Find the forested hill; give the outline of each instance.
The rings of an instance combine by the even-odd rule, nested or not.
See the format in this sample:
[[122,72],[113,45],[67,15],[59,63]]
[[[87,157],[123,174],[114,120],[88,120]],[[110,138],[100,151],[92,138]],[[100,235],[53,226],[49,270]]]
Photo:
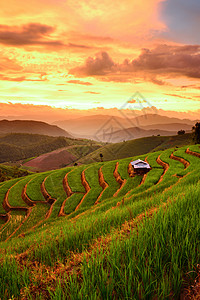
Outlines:
[[51,125],[44,122],[39,121],[25,120],[17,120],[11,121],[5,120],[1,120],[0,123],[0,134],[15,133],[20,133],[39,134],[53,136],[58,136],[73,137],[68,132],[63,129],[62,129],[55,125]]
[[8,134],[0,137],[0,162],[15,161],[22,160],[33,157],[38,156],[44,153],[50,152],[57,149],[66,147],[74,145],[86,145],[90,143],[90,141],[82,139],[75,139],[63,137],[55,137],[43,135],[33,134],[14,133],[12,134]]

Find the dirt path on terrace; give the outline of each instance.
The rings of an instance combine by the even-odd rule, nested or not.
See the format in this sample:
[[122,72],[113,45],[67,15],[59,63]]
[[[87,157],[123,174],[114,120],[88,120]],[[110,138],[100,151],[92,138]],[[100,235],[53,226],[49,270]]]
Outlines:
[[119,173],[118,174],[118,170],[119,162],[117,162],[115,168],[113,175],[114,175],[116,181],[120,186],[113,196],[114,197],[116,197],[120,191],[124,186],[126,182],[126,179],[122,179]]
[[102,190],[95,203],[95,205],[98,204],[101,197],[104,191],[108,186],[108,183],[105,181],[104,176],[102,171],[102,167],[104,166],[101,166],[98,172],[99,178],[99,183],[102,188]]
[[164,171],[159,180],[157,183],[157,184],[161,182],[162,181],[165,174],[169,168],[169,164],[161,160],[160,155],[159,155],[156,161],[157,161],[157,163],[163,167]]

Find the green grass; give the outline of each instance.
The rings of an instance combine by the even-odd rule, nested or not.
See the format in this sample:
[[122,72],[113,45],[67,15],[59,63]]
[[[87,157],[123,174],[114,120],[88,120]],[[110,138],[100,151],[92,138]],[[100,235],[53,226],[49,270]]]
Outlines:
[[137,139],[124,142],[106,145],[90,154],[78,160],[82,163],[91,163],[100,161],[100,153],[102,153],[104,161],[108,161],[113,160],[126,158],[127,157],[140,156],[146,153],[155,151],[159,151],[163,150],[177,146],[182,146],[190,144],[192,140],[191,134],[187,134],[180,136],[154,136]]

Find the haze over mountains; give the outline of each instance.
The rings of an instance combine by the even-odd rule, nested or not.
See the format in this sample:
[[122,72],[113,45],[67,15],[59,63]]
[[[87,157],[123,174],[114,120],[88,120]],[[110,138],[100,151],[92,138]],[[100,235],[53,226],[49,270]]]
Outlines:
[[53,123],[68,131],[72,134],[77,137],[82,137],[89,138],[106,142],[118,142],[124,140],[154,135],[176,135],[178,130],[182,129],[188,132],[190,132],[195,122],[188,119],[169,118],[165,116],[161,116],[157,114],[148,114],[133,118],[130,116],[119,117],[115,117],[107,115],[99,115],[83,117],[77,118],[72,120],[58,121]]
[[113,143],[128,140],[156,135],[167,136],[176,135],[178,131],[182,129],[190,133],[193,125],[198,121],[194,121],[187,119],[172,118],[155,114],[147,114],[133,118],[131,114],[129,115],[116,116],[104,115],[98,115],[86,116],[73,119],[69,119],[64,121],[58,121],[51,124],[39,121],[23,120],[16,120],[12,121],[4,120],[0,120],[0,134],[15,133],[26,133],[39,134],[53,136],[62,136],[72,138],[86,138],[98,141],[109,142]]

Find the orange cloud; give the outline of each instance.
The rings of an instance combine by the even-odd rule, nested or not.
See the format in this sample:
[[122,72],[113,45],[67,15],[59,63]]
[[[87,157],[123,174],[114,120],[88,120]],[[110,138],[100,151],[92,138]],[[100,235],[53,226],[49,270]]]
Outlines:
[[86,59],[86,60],[83,66],[81,66],[74,68],[68,71],[72,74],[80,76],[87,76],[104,75],[111,72],[113,67],[115,66],[115,64],[108,54],[109,53],[103,52],[99,52],[101,53],[97,53],[95,58],[90,57]]
[[[106,109],[103,107],[99,107],[87,110],[70,109],[52,108],[51,106],[43,105],[35,105],[16,103],[15,104],[11,103],[0,103],[0,119],[26,119],[39,120],[44,121],[49,123],[53,123],[54,121],[70,119],[88,115],[100,115],[98,114],[106,115],[121,116],[121,114],[117,108]],[[179,111],[157,109],[157,114],[170,117],[176,117],[182,119],[186,118],[194,120],[199,119],[200,109],[195,111],[177,112]],[[143,115],[148,113],[152,113],[152,110],[148,108],[144,108],[143,110],[136,111],[136,115]],[[124,110],[124,114],[126,113],[130,113],[130,110]]]
[[83,93],[96,94],[100,94],[102,93],[90,91],[86,91]]
[[[200,45],[175,46],[165,45],[160,45],[153,49],[142,49],[141,54],[136,58],[131,61],[126,59],[121,63],[114,62],[107,52],[97,53],[95,57],[88,57],[83,65],[69,70],[70,73],[79,77],[107,75],[108,79],[110,75],[119,74],[123,79],[123,74],[128,75],[128,73],[131,78],[135,73],[138,77],[147,79],[156,84],[160,85],[167,84],[158,77],[163,76],[184,76],[192,78],[200,78]],[[102,81],[102,76],[98,78]]]
[[0,25],[0,43],[5,45],[14,46],[35,45],[42,45],[59,46],[63,46],[63,42],[55,40],[51,40],[49,37],[50,34],[54,32],[55,29],[51,26],[46,25],[38,23],[31,23],[29,24],[23,25],[19,27],[12,26]]
[[79,80],[70,80],[66,82],[69,83],[83,85],[87,85],[85,86],[94,85],[92,83]]
[[0,58],[0,71],[3,72],[8,70],[11,71],[19,71],[23,69],[22,66],[20,66],[16,60],[17,59],[11,59],[5,56],[1,55]]
[[127,102],[129,103],[137,103],[137,101],[133,99],[132,99]]
[[188,96],[189,97],[175,94],[169,94],[165,93],[165,95],[174,97],[178,98],[187,99],[192,99],[193,101],[193,98]]

